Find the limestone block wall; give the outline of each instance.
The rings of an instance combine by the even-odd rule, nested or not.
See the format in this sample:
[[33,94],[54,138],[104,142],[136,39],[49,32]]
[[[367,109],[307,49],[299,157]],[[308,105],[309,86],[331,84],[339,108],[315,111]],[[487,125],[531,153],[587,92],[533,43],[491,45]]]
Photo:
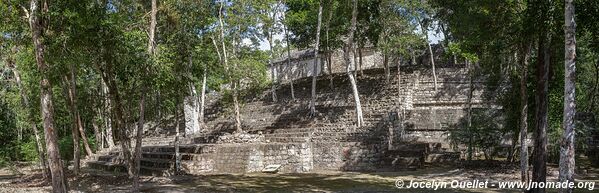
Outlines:
[[348,171],[373,171],[381,167],[381,162],[380,164],[382,153],[381,144],[363,144],[359,142],[315,142],[314,146],[320,148],[314,148],[314,170],[321,171],[333,170]]
[[[437,68],[437,88],[435,92],[432,70],[421,66],[402,66],[401,79],[397,80],[397,71],[393,68],[390,81],[386,83],[383,69],[374,68],[366,71],[364,75],[356,77],[364,114],[365,126],[359,128],[355,127],[355,111],[352,94],[345,74],[337,74],[333,77],[334,87],[329,87],[329,77],[321,76],[318,80],[316,107],[318,114],[312,119],[304,119],[310,97],[311,78],[305,78],[295,81],[295,100],[291,99],[288,85],[281,85],[277,91],[279,101],[275,103],[270,98],[270,93],[266,92],[244,105],[242,109],[242,119],[245,131],[265,133],[267,142],[258,144],[220,144],[212,146],[213,152],[198,156],[186,166],[199,169],[192,171],[209,172],[249,172],[258,171],[270,164],[282,164],[282,172],[300,172],[321,170],[370,171],[380,168],[386,151],[392,146],[399,146],[406,143],[423,143],[440,144],[444,150],[451,151],[447,137],[450,130],[455,129],[460,120],[465,119],[469,101],[469,95],[472,88],[471,104],[473,108],[482,108],[501,109],[493,101],[484,96],[491,94],[494,89],[485,87],[485,77],[478,77],[470,80],[467,68]],[[208,124],[218,128],[221,122],[231,122],[231,116],[209,122]]]
[[311,144],[307,143],[281,143],[277,144],[259,143],[250,143],[248,144],[207,144],[203,146],[204,150],[194,155],[193,159],[189,161],[183,161],[182,166],[186,172],[191,174],[214,173],[235,173],[258,172],[262,171],[266,166],[276,164],[283,166],[278,171],[288,173],[292,172],[296,173],[312,171],[313,165],[313,157]]
[[[320,52],[316,70],[314,70],[314,60],[313,53],[306,51],[295,51],[301,53],[295,53],[288,65],[287,58],[278,60],[269,64],[269,78],[274,78],[281,83],[287,83],[292,79],[294,80],[312,76],[313,72],[317,73],[318,76],[329,72],[326,55]],[[383,55],[373,47],[369,47],[367,48],[362,48],[362,69],[369,69],[377,67],[377,65],[382,66],[383,64]],[[332,73],[342,73],[346,72],[346,65],[343,56],[343,50],[336,50],[331,52],[331,65]],[[360,69],[358,53],[356,53],[356,57],[354,57],[354,52],[350,53],[351,63],[350,69]],[[271,76],[273,72],[275,76]]]

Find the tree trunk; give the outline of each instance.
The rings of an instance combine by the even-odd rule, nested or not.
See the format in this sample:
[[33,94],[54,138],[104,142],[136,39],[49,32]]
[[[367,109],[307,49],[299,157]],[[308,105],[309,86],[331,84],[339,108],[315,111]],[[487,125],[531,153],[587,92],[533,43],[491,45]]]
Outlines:
[[271,82],[272,80],[271,86],[271,90],[272,98],[273,102],[277,102],[276,87],[278,77],[276,74],[276,67],[272,64],[273,58],[272,36],[271,32],[268,32],[267,39],[269,46],[269,55],[271,67]]
[[329,1],[330,6],[328,10],[328,16],[325,28],[326,48],[326,53],[325,55],[327,63],[329,80],[329,85],[330,89],[334,89],[333,80],[331,58],[332,52],[329,40],[329,35],[330,25],[332,18],[333,9],[333,5],[332,1]]
[[[132,159],[129,159],[129,173],[133,180],[132,186],[133,192],[139,192],[139,173],[140,173],[142,141],[144,127],[145,121],[145,104],[147,88],[146,81],[142,79],[141,83],[141,87],[140,91],[141,97],[139,104],[139,118],[135,138],[136,140]],[[157,4],[156,0],[151,0],[151,7],[149,32],[148,51],[148,55],[153,58],[155,51],[155,32],[156,26]],[[148,74],[148,70],[147,66],[144,68],[145,74]],[[133,169],[130,167],[134,167]]]
[[76,111],[76,108],[74,104],[74,98],[73,94],[74,94],[71,89],[67,75],[63,76],[64,86],[65,84],[64,90],[63,90],[66,96],[68,96],[71,119],[71,130],[73,145],[73,174],[78,175],[80,167],[80,143],[79,132],[77,128],[78,124],[77,123],[77,119],[75,111]]
[[[474,90],[473,86],[473,82],[472,75],[473,77],[472,69],[470,61],[466,60],[466,63],[468,71],[469,83],[468,87],[469,91],[468,98],[468,113],[467,117],[468,123],[469,136],[468,153],[468,160],[472,160],[473,159],[474,147],[473,141],[472,122],[472,106],[473,90]],[[487,159],[486,154],[485,155],[485,159]]]
[[590,97],[589,101],[590,105],[588,107],[587,111],[591,111],[595,109],[595,99],[598,94],[596,94],[597,90],[599,87],[599,60],[598,58],[594,65],[595,67],[595,79],[593,88],[591,92],[589,92],[589,97]]
[[104,97],[106,97],[105,101],[106,101],[104,108],[105,108],[108,113],[107,116],[105,113],[106,121],[105,119],[106,135],[106,139],[108,146],[110,149],[115,147],[113,132],[114,119],[113,118],[112,119],[114,110],[112,107],[111,97],[109,96],[109,92],[108,88],[104,79],[102,79],[102,89]]
[[198,106],[197,93],[195,87],[192,82],[188,82],[188,87],[187,96],[185,96],[183,101],[184,113],[185,128],[183,136],[188,136],[196,133],[199,129],[198,110]]
[[161,95],[159,89],[156,93],[156,108],[158,120],[162,120],[162,116],[161,101]]
[[[48,156],[48,161],[52,179],[52,192],[57,193],[65,193],[68,191],[67,182],[63,170],[63,164],[61,159],[54,125],[53,114],[54,112],[52,98],[52,89],[49,77],[48,65],[46,63],[44,59],[44,45],[42,41],[42,33],[44,30],[39,19],[39,0],[30,0],[30,11],[29,24],[32,31],[32,40],[34,45],[34,49],[36,61],[40,74],[41,72],[40,92],[42,120],[45,134],[45,139]],[[47,10],[43,9],[41,14],[44,15]]]
[[384,54],[383,57],[384,71],[385,69],[386,82],[389,82],[390,80],[390,69],[389,65],[388,56],[387,54]]
[[94,118],[91,122],[93,128],[95,140],[96,142],[96,150],[103,148],[104,148],[103,144],[104,144],[102,137],[102,135],[99,127],[96,121],[95,116]]
[[177,100],[175,111],[175,137],[174,141],[175,153],[175,174],[177,175],[180,173],[181,163],[180,147],[180,132],[179,113],[179,104]]
[[363,69],[362,67],[363,63],[363,59],[362,50],[363,48],[361,44],[359,48],[358,47],[359,63],[359,72],[362,77],[363,75]]
[[[401,105],[401,101],[402,103],[401,98],[401,65],[402,58],[401,55],[397,64],[397,91],[398,105],[397,109],[400,109]],[[402,112],[403,114],[403,109]],[[403,115],[402,116],[403,118]]]
[[238,82],[234,82],[233,85],[233,97],[235,116],[235,120],[236,132],[241,133],[242,131],[240,113],[240,108],[238,98],[238,92],[237,90]]
[[29,100],[22,83],[21,80],[20,74],[17,69],[15,63],[14,65],[13,60],[9,59],[6,64],[12,69],[19,92],[21,99],[22,104],[27,113],[27,121],[31,126],[34,133],[36,144],[36,152],[38,156],[40,166],[42,169],[43,175],[45,179],[50,179],[50,174],[49,170],[47,167],[47,161],[45,158],[45,151],[43,147],[40,135],[35,122],[34,115],[30,111]]
[[354,77],[357,77],[358,75],[359,68],[358,67],[357,51],[355,44],[353,49],[352,47],[353,64],[352,67],[353,67],[352,72],[354,73]]
[[206,97],[205,96],[206,91],[207,75],[207,64],[204,64],[204,70],[203,75],[201,92],[200,99],[201,99],[200,104],[199,119],[200,131],[205,131],[206,127],[204,119],[205,101]]
[[427,30],[425,30],[423,25],[421,23],[421,29],[422,29],[425,36],[427,42],[427,46],[429,54],[432,70],[434,81],[434,85],[435,93],[438,89],[437,80],[436,70],[435,72],[435,67],[434,54],[430,43],[428,39],[429,39],[428,35]]
[[[136,140],[135,147],[133,155],[134,155],[133,160],[134,164],[129,165],[134,165],[133,174],[133,192],[139,192],[139,176],[141,156],[143,127],[145,123],[145,111],[146,87],[145,83],[142,83],[141,94],[141,98],[139,104],[139,115],[140,115],[137,127],[136,134]],[[153,11],[155,8],[155,0],[152,0],[153,4]],[[154,13],[153,20],[155,20],[155,11]]]
[[[223,55],[222,59],[225,67],[225,71],[229,72],[229,78],[231,78],[230,74],[230,69],[228,65],[228,60],[225,42],[224,27],[223,16],[224,6],[225,2],[223,0],[220,5],[219,17],[220,31]],[[242,131],[240,117],[239,106],[237,97],[237,93],[236,82],[232,80],[231,82],[232,88],[233,94],[232,92],[234,105],[235,115],[235,125],[237,133]]]
[[289,33],[286,27],[285,28],[285,34],[287,45],[287,66],[292,69],[291,70],[290,82],[291,94],[292,99],[295,100],[294,87],[294,83],[293,83],[295,76],[294,69],[291,65],[290,45],[289,37]]
[[[118,129],[116,133],[118,137],[123,157],[127,164],[128,172],[129,176],[133,178],[133,173],[132,171],[134,168],[130,150],[131,146],[129,135],[129,130],[124,120],[123,109],[122,103],[119,91],[117,85],[115,81],[115,74],[112,63],[108,60],[103,67],[99,67],[101,71],[102,78],[107,85],[110,98],[111,109],[112,109],[114,115],[113,126]],[[110,56],[106,55],[103,57],[109,58]]]
[[525,48],[525,52],[521,61],[522,66],[521,67],[522,73],[520,81],[520,101],[521,105],[520,124],[520,158],[521,180],[523,182],[529,182],[528,165],[529,160],[528,155],[528,146],[527,142],[528,134],[528,101],[527,88],[526,84],[528,75],[528,62],[530,55],[530,44]]
[[[548,125],[547,123],[548,119],[548,81],[550,60],[550,51],[549,47],[550,43],[550,39],[546,33],[539,38],[539,49],[537,69],[537,73],[536,116],[535,141],[535,147],[533,153],[533,165],[532,182],[546,182],[546,173],[547,169],[546,165],[547,155],[547,132],[546,132]],[[544,193],[546,189],[530,189],[536,193]]]
[[321,0],[319,2],[318,20],[317,25],[316,36],[316,40],[314,50],[314,60],[312,72],[312,86],[311,93],[310,108],[309,106],[310,111],[309,115],[311,116],[315,116],[316,114],[315,104],[316,96],[316,86],[318,62],[318,57],[320,38],[320,33],[322,18],[323,1]]
[[[566,0],[565,3],[565,60],[564,64],[565,70],[564,101],[563,124],[564,131],[561,143],[560,142],[559,181],[562,182],[575,182],[573,177],[575,166],[575,151],[574,147],[575,143],[574,139],[575,137],[575,127],[574,120],[576,111],[575,100],[575,92],[576,84],[575,86],[576,54],[576,43],[575,34],[574,9],[573,0]],[[572,193],[572,188],[565,188],[563,189],[559,189],[559,192],[564,193]]]
[[354,98],[354,102],[356,107],[357,122],[357,126],[360,127],[363,125],[363,119],[361,105],[359,97],[359,93],[357,87],[356,81],[350,67],[351,65],[350,52],[352,51],[354,34],[356,28],[357,12],[357,0],[352,0],[353,4],[351,26],[349,31],[348,38],[344,51],[344,58],[346,65],[346,73],[350,81],[353,94]]
[[70,86],[69,86],[71,96],[71,102],[74,108],[71,110],[74,110],[76,125],[81,136],[81,140],[83,141],[84,147],[87,155],[92,155],[93,153],[89,145],[87,135],[86,137],[85,132],[78,108],[76,88],[76,83],[75,66],[71,66],[70,72],[71,78]]

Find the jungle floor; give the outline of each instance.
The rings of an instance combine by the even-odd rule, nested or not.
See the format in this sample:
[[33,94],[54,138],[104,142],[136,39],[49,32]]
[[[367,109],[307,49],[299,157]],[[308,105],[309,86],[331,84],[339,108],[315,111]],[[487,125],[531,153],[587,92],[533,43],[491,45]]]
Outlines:
[[[190,192],[352,192],[431,192],[432,189],[400,189],[395,186],[396,180],[403,180],[406,184],[412,180],[421,182],[427,181],[450,182],[456,180],[460,181],[487,180],[491,182],[508,181],[519,181],[519,172],[517,163],[508,163],[500,161],[474,161],[470,162],[462,162],[456,165],[438,166],[430,166],[420,169],[408,171],[363,173],[353,172],[320,172],[305,174],[269,174],[261,173],[205,175],[187,175],[163,177],[142,176],[141,192],[173,192],[177,193]],[[113,173],[83,168],[77,177],[68,171],[70,188],[72,192],[129,192],[132,184],[124,173]],[[20,164],[14,164],[11,166],[0,169],[0,192],[18,193],[23,192],[49,192],[51,188],[48,183],[43,180],[39,170],[34,170],[31,166]],[[579,181],[592,181],[599,184],[599,168],[586,167],[584,161],[578,170],[578,174],[575,178]],[[436,190],[433,192],[522,192],[518,189],[459,189],[445,188]],[[556,165],[548,165],[548,181],[557,181],[558,169]],[[575,189],[574,192],[598,192],[599,186],[592,190],[587,189]],[[548,189],[548,192],[557,192],[557,189]]]

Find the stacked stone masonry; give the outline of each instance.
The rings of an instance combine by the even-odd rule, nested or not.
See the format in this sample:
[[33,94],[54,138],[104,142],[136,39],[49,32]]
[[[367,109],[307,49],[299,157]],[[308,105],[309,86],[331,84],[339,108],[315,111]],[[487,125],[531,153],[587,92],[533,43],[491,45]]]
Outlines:
[[[393,69],[388,83],[383,69],[370,69],[357,76],[358,88],[364,114],[365,126],[355,127],[355,109],[347,75],[343,74],[323,75],[319,77],[317,83],[316,116],[309,119],[307,107],[310,97],[310,77],[295,81],[295,99],[291,99],[290,88],[287,83],[277,86],[278,102],[273,102],[268,91],[246,99],[241,111],[243,130],[255,136],[259,136],[261,140],[242,143],[216,143],[219,136],[228,135],[234,131],[233,118],[223,110],[209,110],[213,108],[221,108],[218,102],[210,103],[207,112],[207,132],[183,138],[184,147],[181,151],[184,158],[182,164],[184,172],[192,174],[215,173],[234,173],[259,172],[267,166],[275,164],[281,165],[280,172],[307,172],[332,170],[339,171],[365,171],[394,170],[420,167],[425,163],[436,163],[454,161],[460,157],[459,152],[450,147],[447,134],[466,114],[469,102],[469,95],[472,81],[473,94],[470,101],[473,108],[483,108],[500,109],[492,100],[487,99],[494,89],[485,87],[483,77],[470,80],[467,69],[459,67],[437,69],[438,83],[438,90],[435,92],[432,72],[428,68],[420,66],[402,66],[401,80],[397,80],[397,71]],[[172,173],[174,158],[174,149],[171,141],[166,141],[162,144],[144,147],[145,169],[163,170],[163,175]],[[333,87],[329,87],[332,79]],[[157,174],[151,171],[146,173]]]

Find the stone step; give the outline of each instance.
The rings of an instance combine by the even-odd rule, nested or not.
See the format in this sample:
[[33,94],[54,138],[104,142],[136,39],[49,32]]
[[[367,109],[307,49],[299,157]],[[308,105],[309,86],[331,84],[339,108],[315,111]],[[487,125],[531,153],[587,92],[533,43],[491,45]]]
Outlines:
[[173,169],[154,168],[152,167],[140,166],[140,173],[141,175],[152,176],[171,176],[174,174]]
[[114,155],[100,155],[102,156],[98,156],[97,159],[99,161],[108,162],[112,162],[113,158],[117,157]]
[[127,172],[127,169],[125,165],[121,164],[116,164],[111,162],[97,161],[90,161],[88,162],[87,163],[88,167],[95,169],[107,171],[116,172]]
[[454,163],[460,160],[460,152],[445,152],[443,153],[434,153],[430,154],[425,157],[425,162],[428,163]]
[[383,168],[384,167],[388,167],[393,169],[400,170],[414,168],[421,168],[424,164],[424,160],[420,157],[386,157],[381,160]]
[[310,140],[310,139],[306,137],[307,138],[295,137],[271,137],[264,139],[269,143],[300,143],[309,142]]
[[160,169],[169,169],[174,167],[175,162],[174,158],[173,160],[167,159],[157,159],[145,158],[141,158],[140,161],[140,165],[146,167]]
[[309,137],[311,136],[311,132],[291,132],[289,133],[278,133],[264,134],[264,137],[267,139],[274,137]]
[[[145,152],[147,153],[142,153],[142,158],[155,159],[174,160],[175,158],[175,154],[174,152],[164,153],[155,153]],[[184,153],[180,153],[181,157],[181,160],[192,160],[194,155],[195,154]]]

